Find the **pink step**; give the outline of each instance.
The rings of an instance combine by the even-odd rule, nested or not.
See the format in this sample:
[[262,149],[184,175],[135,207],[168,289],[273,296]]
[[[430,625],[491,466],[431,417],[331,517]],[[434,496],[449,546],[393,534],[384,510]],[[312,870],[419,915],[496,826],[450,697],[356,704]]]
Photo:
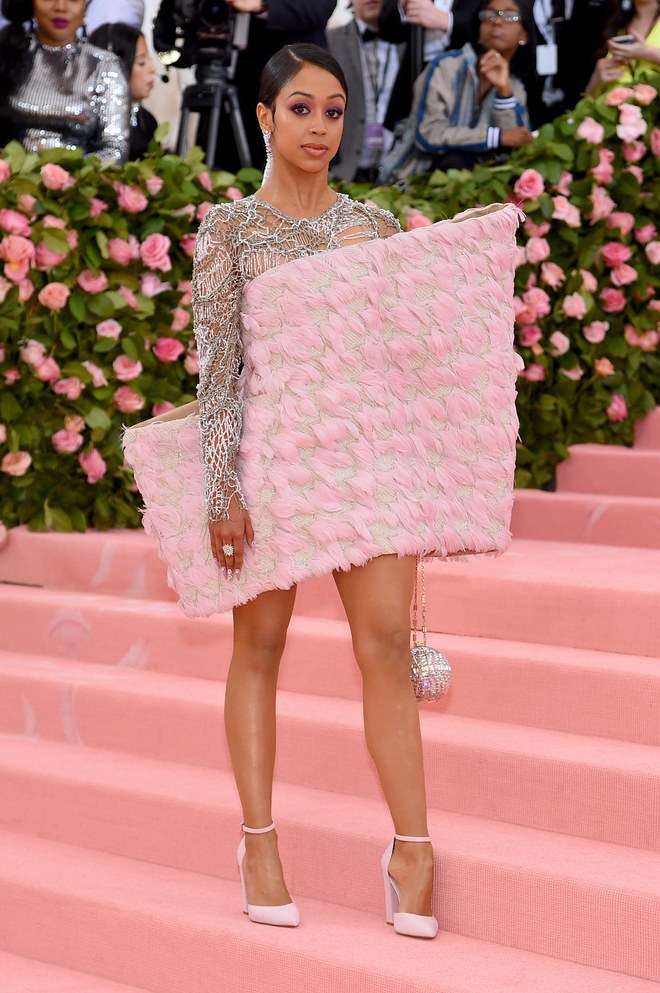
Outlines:
[[[38,948],[42,958],[87,970],[158,993],[216,993],[267,990],[271,993],[390,993],[509,993],[516,988],[536,993],[657,993],[657,984],[631,975],[594,968],[445,932],[428,944],[400,938],[377,916],[309,899],[299,899],[304,921],[296,930],[259,927],[250,923],[238,910],[238,883],[131,861],[103,853],[81,851],[73,847],[4,833],[0,839],[0,888],[6,920],[3,927],[5,945],[23,956]],[[34,912],[41,922],[37,933],[33,925]]]
[[572,492],[593,493],[660,498],[660,450],[591,444],[571,446],[569,458],[557,465],[557,491],[562,492]]
[[88,973],[76,972],[33,959],[21,957],[0,950],[0,990],[4,993],[145,993],[144,988],[128,987]]
[[516,492],[512,518],[512,532],[516,538],[564,542],[580,542],[655,549],[660,549],[660,494],[656,497],[636,497],[585,493],[553,492],[527,489]]
[[[646,849],[660,851],[660,765],[655,747],[424,712],[422,719],[425,744],[429,804],[436,808]],[[22,756],[21,746],[51,737],[93,750],[100,747],[156,759],[231,769],[224,736],[217,731],[222,722],[223,685],[137,672],[118,672],[118,680],[87,681],[89,693],[82,696],[80,681],[73,696],[55,681],[28,688],[25,681],[12,688],[2,679],[1,730],[18,735],[14,742],[5,738],[3,764],[14,753]],[[363,740],[360,702],[280,692],[276,778],[293,784],[377,799],[380,793]],[[62,747],[62,763],[76,756],[65,746],[53,746],[53,756]],[[51,753],[36,749],[35,762]],[[544,783],[544,793],[539,793],[538,782]],[[317,748],[319,737],[326,747]]]
[[[220,895],[225,887],[208,872],[234,880],[239,817],[230,775],[162,764],[159,778],[130,780],[135,763],[117,761],[116,776],[125,778],[123,792],[103,794],[100,766],[88,758],[90,793],[77,794],[86,804],[77,809],[55,794],[40,817],[45,834],[62,828],[73,845],[0,831],[0,901],[12,924],[3,928],[6,950],[32,955],[34,940],[24,933],[26,916],[46,920],[44,899],[53,901],[61,931],[81,877],[89,894],[84,912],[93,927],[104,927],[90,906],[111,902],[115,922],[112,931],[135,914],[130,905],[161,904],[170,919],[169,940],[188,903],[186,889],[192,869],[196,883],[202,880],[215,914],[213,930],[220,933],[226,926]],[[656,981],[660,979],[660,948],[657,941],[657,923],[660,913],[660,855],[627,848],[432,810],[428,826],[435,841],[437,876],[434,910],[444,931]],[[384,803],[277,783],[275,800],[283,858],[292,892],[303,901],[320,897],[333,906],[334,924],[349,910],[373,914],[373,924],[382,922],[382,886],[377,863],[391,828]],[[86,838],[132,855],[123,868],[119,856],[78,847]],[[124,893],[107,884],[103,865],[115,867],[117,881],[124,883]],[[206,901],[197,891],[193,904],[202,933]],[[152,932],[142,957],[164,953]],[[23,891],[23,924],[13,942],[13,927],[21,920],[15,886]],[[145,984],[142,974],[110,974],[120,982]],[[57,959],[68,967],[90,970],[87,961]],[[164,802],[174,789],[182,798],[176,808]],[[108,958],[116,953],[112,933],[106,935]],[[158,881],[169,879],[170,908]],[[438,965],[443,962],[442,942],[435,946]],[[231,923],[242,916],[232,900]],[[324,952],[334,952],[330,935]],[[360,950],[370,958],[374,948]],[[237,901],[237,885],[230,885]],[[83,926],[78,912],[76,928]]]
[[656,407],[635,425],[635,449],[642,448],[660,450],[660,407]]

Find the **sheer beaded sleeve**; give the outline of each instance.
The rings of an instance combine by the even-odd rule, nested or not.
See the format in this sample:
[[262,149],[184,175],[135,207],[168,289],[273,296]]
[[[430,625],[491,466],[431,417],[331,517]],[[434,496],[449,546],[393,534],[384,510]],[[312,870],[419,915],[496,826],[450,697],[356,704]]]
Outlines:
[[234,257],[230,205],[221,204],[210,210],[200,227],[196,244],[192,282],[194,325],[200,364],[198,392],[201,436],[205,469],[205,496],[210,520],[228,519],[230,501],[236,494],[241,505],[246,506],[241,492],[235,464],[242,429],[242,403],[237,388],[241,356],[239,301],[243,282]]

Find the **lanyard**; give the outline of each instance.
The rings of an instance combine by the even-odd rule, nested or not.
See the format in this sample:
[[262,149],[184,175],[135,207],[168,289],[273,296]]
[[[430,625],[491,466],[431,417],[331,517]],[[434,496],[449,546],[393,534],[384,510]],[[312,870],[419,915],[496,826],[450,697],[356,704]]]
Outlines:
[[380,65],[379,48],[378,50],[379,40],[374,40],[372,44],[375,51],[375,64],[370,58],[367,49],[367,45],[360,35],[360,42],[364,55],[364,61],[370,81],[376,114],[379,119],[385,115],[380,113],[380,102],[388,76],[388,72],[390,64],[392,52],[392,45],[387,43],[387,55],[383,66],[382,73],[379,73]]

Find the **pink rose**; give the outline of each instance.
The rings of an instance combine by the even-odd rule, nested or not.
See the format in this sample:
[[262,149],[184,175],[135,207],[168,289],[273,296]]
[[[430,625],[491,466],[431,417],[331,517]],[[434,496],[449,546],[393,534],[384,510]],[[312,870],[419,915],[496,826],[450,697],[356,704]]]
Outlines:
[[73,229],[66,232],[66,236],[68,245],[71,250],[75,250],[78,245],[78,232]]
[[652,85],[643,83],[638,83],[633,87],[634,95],[634,99],[639,103],[643,105],[650,105],[656,98],[658,91]]
[[152,351],[161,362],[172,362],[177,361],[181,354],[185,351],[185,347],[181,342],[174,338],[168,337],[161,337],[157,339]]
[[622,243],[613,241],[604,245],[601,250],[601,255],[606,264],[611,267],[618,265],[629,260],[632,254],[629,247]]
[[559,369],[560,373],[570,380],[576,381],[582,378],[584,374],[584,370],[579,366],[577,366],[570,369]]
[[179,303],[181,307],[189,306],[192,301],[191,284],[191,280],[180,280],[177,285],[177,291],[182,294]]
[[558,183],[553,186],[553,190],[559,194],[568,197],[570,193],[570,187],[573,181],[573,174],[566,170],[563,170],[560,176]]
[[0,465],[0,471],[15,477],[22,476],[26,473],[32,463],[32,459],[29,453],[25,451],[18,451],[5,454]]
[[146,273],[142,275],[140,291],[144,296],[151,297],[158,295],[160,293],[171,289],[171,284],[160,280],[154,273]]
[[190,312],[182,307],[175,307],[172,313],[171,329],[176,332],[184,330],[188,325],[190,321]]
[[137,309],[137,300],[133,292],[125,286],[121,285],[118,289],[118,291],[124,298],[131,309]]
[[11,174],[11,171],[8,163],[4,160],[0,158],[0,183],[4,182],[8,179]]
[[87,453],[81,453],[78,457],[78,461],[86,475],[87,483],[91,485],[95,484],[105,475],[107,467],[106,463],[96,448]]
[[139,243],[134,235],[130,235],[128,240],[117,238],[113,238],[108,241],[108,252],[110,259],[121,265],[127,265],[132,261],[140,257]]
[[85,425],[85,421],[79,414],[65,416],[64,423],[66,431],[79,432],[84,431]]
[[30,225],[25,216],[17,211],[7,208],[2,208],[0,211],[0,228],[7,233],[25,237],[29,237],[31,232]]
[[51,250],[47,247],[45,243],[41,243],[36,247],[35,258],[35,267],[41,271],[45,271],[60,264],[66,257],[66,253],[58,253]]
[[53,310],[61,310],[66,304],[71,292],[65,284],[57,282],[52,282],[47,284],[39,291],[37,299],[44,307]]
[[78,377],[68,377],[59,380],[53,384],[53,390],[56,394],[65,396],[70,401],[78,399],[84,387],[84,385]]
[[598,183],[607,184],[613,182],[614,172],[613,162],[615,158],[615,154],[611,149],[601,148],[599,151],[599,164],[589,170]]
[[628,409],[625,399],[619,394],[613,394],[606,411],[608,420],[612,422],[618,422],[626,419],[628,415]]
[[197,351],[193,348],[186,357],[183,364],[185,370],[189,375],[194,376],[199,374],[199,360]]
[[8,293],[12,288],[13,284],[9,281],[0,276],[0,303],[4,302],[5,299]]
[[89,373],[92,379],[92,385],[96,388],[107,386],[108,382],[102,370],[95,364],[88,360],[82,361],[82,364]]
[[433,222],[424,214],[420,210],[413,208],[408,208],[406,215],[406,219],[405,230],[408,231],[423,227],[430,226]]
[[36,340],[30,339],[27,344],[20,349],[19,354],[22,361],[29,365],[35,365],[43,359],[46,351],[45,346]]
[[525,252],[527,260],[530,264],[537,264],[547,259],[550,255],[550,246],[548,242],[545,238],[535,237],[531,237],[528,241],[525,247]]
[[40,172],[43,184],[47,189],[55,191],[63,191],[75,185],[75,179],[65,169],[58,165],[53,163],[48,163],[41,167]]
[[622,141],[631,142],[640,137],[647,131],[647,122],[643,119],[640,107],[629,103],[622,103],[619,109],[619,122],[616,128],[617,135]]
[[24,193],[18,196],[17,201],[17,205],[22,212],[31,217],[37,216],[36,215],[33,209],[36,202],[36,198],[30,194]]
[[651,133],[650,140],[650,145],[653,153],[656,157],[660,156],[660,128],[653,128]]
[[2,374],[6,385],[10,386],[21,379],[21,373],[16,367],[5,370]]
[[213,208],[214,204],[208,201],[203,201],[198,207],[196,213],[196,219],[201,222],[210,210]]
[[533,310],[535,314],[535,318],[542,318],[546,316],[550,313],[552,308],[550,298],[544,290],[538,287],[533,287],[525,292],[522,298],[524,303]]
[[96,332],[98,337],[103,338],[111,338],[115,340],[118,340],[122,332],[122,327],[120,323],[114,319],[109,318],[101,322],[96,325]]
[[623,171],[628,173],[632,175],[637,181],[640,186],[642,186],[644,182],[644,174],[642,169],[636,164],[632,164],[625,167]]
[[610,360],[604,356],[594,361],[594,367],[597,373],[604,377],[612,375],[615,373],[615,368]]
[[634,216],[630,212],[616,211],[607,217],[606,222],[607,229],[618,229],[622,235],[626,235],[633,229],[635,222]]
[[136,378],[142,373],[143,369],[141,362],[132,360],[127,355],[119,355],[112,363],[113,369],[118,380],[124,382],[128,382]]
[[0,423],[0,444],[5,444],[7,439],[7,430],[6,425]]
[[551,227],[550,223],[547,221],[543,221],[539,224],[534,223],[531,218],[527,217],[523,225],[524,230],[527,235],[531,237],[543,237],[550,231]]
[[657,331],[650,330],[640,333],[637,330],[632,324],[626,324],[624,331],[624,337],[626,342],[631,346],[646,352],[652,352],[656,350],[660,336]]
[[576,135],[589,143],[598,145],[602,143],[604,138],[604,127],[588,115],[580,124],[576,130]]
[[155,196],[160,192],[163,186],[163,181],[160,177],[156,176],[152,176],[147,179],[146,184],[147,189],[150,195]]
[[555,356],[559,356],[564,354],[569,351],[571,343],[569,338],[561,332],[556,331],[550,336],[549,341],[552,347],[551,350],[551,354]]
[[521,374],[521,376],[530,382],[540,382],[545,380],[546,375],[544,366],[538,363],[531,363]]
[[628,87],[619,86],[610,90],[605,98],[605,103],[610,106],[620,106],[625,101],[629,99],[634,95],[634,91]]
[[188,205],[178,208],[171,211],[172,216],[182,217],[186,217],[190,219],[194,218],[196,211],[194,204],[186,204]]
[[212,192],[213,186],[211,178],[208,172],[206,170],[197,175],[197,179],[203,187],[207,192]]
[[592,344],[596,344],[603,341],[609,328],[609,322],[596,320],[583,327],[582,332],[585,339]]
[[620,289],[606,287],[600,292],[599,297],[603,304],[603,310],[607,313],[617,313],[623,311],[626,305],[626,300],[625,296]]
[[235,201],[243,199],[244,195],[238,188],[234,187],[228,187],[224,192],[224,196],[229,199]]
[[175,405],[168,401],[165,401],[154,404],[152,408],[152,416],[156,417],[171,410],[175,409]]
[[99,198],[91,197],[89,201],[90,207],[90,219],[95,219],[108,209],[107,204]]
[[108,287],[108,280],[106,275],[102,272],[96,275],[90,270],[83,270],[77,277],[78,285],[86,292],[93,294],[97,294],[102,292]]
[[544,180],[540,173],[534,169],[526,169],[519,177],[516,181],[513,188],[516,197],[523,200],[532,200],[538,198],[543,192],[545,187]]
[[610,277],[611,281],[614,286],[623,286],[632,284],[638,279],[638,274],[636,269],[624,263],[614,267],[611,272]]
[[140,246],[139,250],[140,256],[145,266],[150,269],[166,272],[170,271],[171,267],[171,261],[168,254],[171,244],[170,238],[157,232],[148,236]]
[[187,256],[192,258],[194,256],[196,240],[196,234],[186,234],[181,239],[180,244],[182,249]]
[[574,293],[565,297],[562,304],[563,311],[566,317],[580,320],[586,315],[586,304],[580,293]]
[[18,283],[19,293],[19,302],[24,303],[34,294],[34,286],[30,279],[27,278],[22,280]]
[[553,219],[564,221],[567,226],[573,228],[580,227],[581,223],[580,213],[577,207],[570,203],[566,197],[562,196],[557,196],[553,198]]
[[113,402],[119,411],[125,413],[132,413],[141,410],[145,404],[145,400],[129,386],[121,386],[113,393]]
[[19,235],[7,235],[0,242],[0,257],[5,262],[4,269],[4,276],[13,282],[19,282],[25,278],[30,267],[31,262],[35,254],[35,248],[31,241]]
[[645,145],[641,140],[636,140],[632,142],[623,142],[622,147],[622,154],[625,161],[630,163],[639,161],[645,155],[647,150]]
[[118,206],[122,209],[131,214],[138,213],[146,209],[148,205],[148,199],[140,189],[126,184],[119,183],[116,187],[118,193],[117,200]]
[[541,280],[553,289],[557,289],[565,280],[565,274],[563,269],[555,263],[551,262],[544,262],[541,267]]
[[598,221],[603,220],[611,213],[616,205],[603,188],[597,185],[593,190],[591,195],[591,199],[593,207],[589,216],[591,220],[592,225]]
[[653,265],[660,264],[660,241],[650,241],[645,247],[645,252],[648,259]]
[[59,379],[61,370],[54,358],[46,357],[34,365],[33,372],[38,379],[44,382],[52,383]]
[[634,235],[637,242],[641,244],[645,244],[655,238],[657,234],[657,229],[655,225],[651,223],[649,223],[635,230]]
[[536,325],[528,325],[521,329],[519,336],[520,344],[524,347],[530,347],[537,343],[542,337],[542,330]]
[[580,275],[582,279],[582,289],[586,292],[592,293],[596,291],[598,286],[598,282],[595,276],[590,272],[580,268]]
[[50,214],[46,214],[42,219],[43,226],[49,228],[55,228],[63,231],[66,227],[66,221],[62,218],[58,216]]
[[71,454],[77,451],[83,443],[84,440],[82,435],[78,433],[66,430],[59,430],[52,435],[51,441],[54,448],[58,453]]

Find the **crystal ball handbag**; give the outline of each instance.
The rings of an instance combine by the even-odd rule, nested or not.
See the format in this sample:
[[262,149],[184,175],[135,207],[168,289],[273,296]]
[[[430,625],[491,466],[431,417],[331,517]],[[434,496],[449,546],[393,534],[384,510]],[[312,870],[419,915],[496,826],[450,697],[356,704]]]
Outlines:
[[[420,560],[415,580],[412,625],[411,671],[410,675],[417,701],[422,702],[431,702],[436,701],[446,694],[450,686],[451,678],[451,666],[442,653],[427,645],[427,623],[424,561]],[[421,591],[422,641],[418,641],[418,595]]]

